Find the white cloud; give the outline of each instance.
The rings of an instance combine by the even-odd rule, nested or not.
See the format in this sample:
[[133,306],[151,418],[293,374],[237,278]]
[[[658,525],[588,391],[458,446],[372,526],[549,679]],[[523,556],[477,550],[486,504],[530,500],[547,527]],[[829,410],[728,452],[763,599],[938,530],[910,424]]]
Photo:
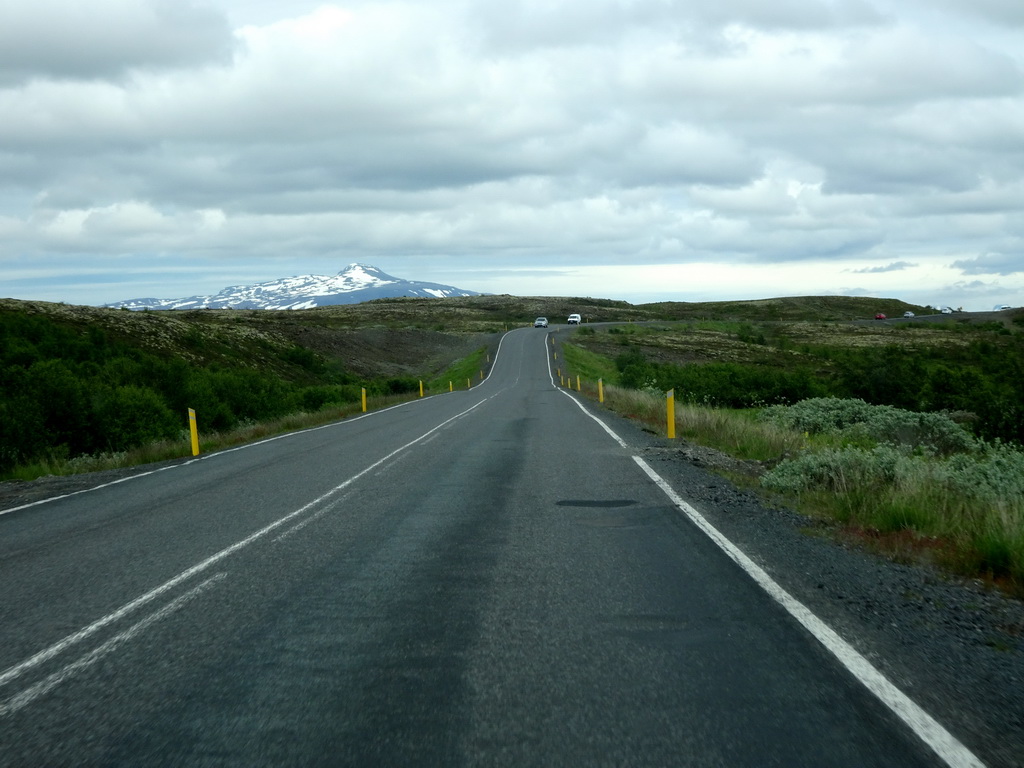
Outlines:
[[1007,24],[1024,26],[1024,7],[1016,0],[929,0],[937,7],[947,9],[970,16],[976,16],[990,21],[997,24]]
[[892,263],[880,266],[856,268],[848,271],[857,274],[878,274],[899,271],[903,271],[919,265],[907,262],[894,262]]
[[[684,270],[702,263],[707,273],[759,270],[788,276],[779,292],[961,290],[965,272],[1007,282],[1024,240],[1024,152],[1023,39],[1011,4],[877,0],[650,0],[543,3],[538,0],[298,3],[233,0],[185,3],[100,0],[86,12],[67,0],[0,9],[0,227],[0,278],[30,258],[43,266],[34,281],[17,283],[27,296],[93,258],[96,269],[118,270],[121,257],[163,276],[167,258],[195,269],[196,279],[236,283],[282,276],[276,271],[326,272],[358,259],[417,279],[436,269],[544,269],[592,286],[574,291],[615,297],[633,282],[604,276],[637,263]],[[160,278],[136,289],[96,276],[94,303],[170,290]],[[857,287],[845,283],[855,269],[865,270]],[[531,292],[554,293],[534,277]],[[649,269],[653,292],[666,287]],[[224,285],[207,282],[195,291],[216,291]]]
[[223,62],[230,59],[233,43],[227,21],[217,12],[185,0],[94,0],[88,4],[54,0],[33,0],[29,3],[7,2],[0,12],[0,83],[24,81],[41,77],[78,81],[112,77],[119,78],[136,69],[200,66],[210,61]]
[[1019,252],[1014,254],[998,253],[986,253],[971,259],[959,260],[953,263],[954,267],[962,270],[964,274],[999,275],[999,276],[1024,275],[1024,260]]

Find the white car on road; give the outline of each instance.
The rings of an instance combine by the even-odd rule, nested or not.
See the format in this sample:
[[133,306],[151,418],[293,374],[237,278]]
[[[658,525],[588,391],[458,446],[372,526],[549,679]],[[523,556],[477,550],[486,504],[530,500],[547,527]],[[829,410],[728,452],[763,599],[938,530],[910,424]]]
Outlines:
[[571,325],[574,324],[581,324],[581,317],[579,313],[574,313],[569,315],[567,323]]

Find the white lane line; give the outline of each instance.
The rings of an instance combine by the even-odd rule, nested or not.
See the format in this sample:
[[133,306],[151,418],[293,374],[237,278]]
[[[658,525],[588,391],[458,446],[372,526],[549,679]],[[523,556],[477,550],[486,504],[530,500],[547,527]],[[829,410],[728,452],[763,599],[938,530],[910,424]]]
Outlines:
[[335,509],[338,505],[344,502],[352,493],[344,495],[330,504],[326,505],[316,512],[309,516],[299,521],[289,528],[288,528],[271,540],[276,543],[281,542],[293,535],[324,516]]
[[581,411],[600,425],[605,432],[609,435],[623,448],[629,450],[628,444],[603,421],[592,414],[572,395],[560,389],[560,392],[570,398],[571,401],[579,407]]
[[681,511],[760,586],[802,625],[864,685],[894,713],[948,765],[958,768],[984,768],[984,764],[956,738],[924,710],[895,686],[861,654],[802,603],[793,597],[742,551],[721,533],[684,499],[639,456],[632,456],[636,463]]
[[221,573],[213,576],[175,599],[162,608],[146,617],[85,655],[42,680],[0,704],[0,716],[6,716],[21,709],[78,673],[86,669],[152,625],[180,609],[215,583],[225,578],[227,574]]
[[[195,463],[212,459],[238,451],[245,450],[279,440],[287,439],[301,434],[343,426],[400,408],[407,407],[426,401],[426,398],[405,402],[328,424],[266,438],[262,440],[204,455],[179,463],[121,478],[89,488],[39,500],[6,509],[0,510],[0,516],[98,490],[165,471],[188,466]],[[494,361],[487,376],[478,386],[490,382],[490,373],[496,364],[509,331],[503,335],[499,342]]]
[[442,429],[450,423],[466,415],[497,395],[491,395],[480,400],[469,408],[444,421],[380,459],[312,501],[182,572],[168,581],[123,606],[115,611],[70,635],[0,674],[0,686],[19,677],[27,671],[56,656],[140,607],[152,601],[181,583],[202,572],[229,556],[255,542],[300,515],[317,506],[388,461],[393,457],[424,440],[435,432]]
[[[575,396],[555,385],[552,376],[552,383],[560,393],[569,398],[584,414],[592,419],[614,440],[624,449],[629,450],[629,445],[603,421],[588,411],[583,405]],[[550,366],[550,358],[549,361],[549,374],[551,373]]]
[[[808,608],[785,590],[748,556],[720,532],[686,501],[638,455],[631,458],[683,513],[762,588],[808,631],[859,681],[901,720],[951,768],[985,768],[984,763],[934,718],[893,684],[858,651]],[[558,388],[588,416],[599,424],[622,447],[628,450],[629,446],[607,425],[583,406],[576,397]]]
[[11,508],[0,510],[0,516],[26,509],[50,503],[99,490],[166,471],[189,466],[196,463],[213,459],[235,452],[252,448],[305,433],[342,426],[422,401],[409,401],[376,411],[328,424],[266,438],[262,440],[200,456],[180,463],[143,472],[84,489],[35,501]]

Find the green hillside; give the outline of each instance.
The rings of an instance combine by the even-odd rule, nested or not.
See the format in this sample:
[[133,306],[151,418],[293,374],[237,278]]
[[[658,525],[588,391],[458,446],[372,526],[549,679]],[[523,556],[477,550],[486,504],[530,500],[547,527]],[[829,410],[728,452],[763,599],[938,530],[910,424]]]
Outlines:
[[[936,317],[941,323],[874,322],[875,312],[901,316],[904,311],[926,311],[896,300],[855,297],[803,297],[743,302],[629,304],[625,302],[581,297],[476,296],[447,299],[394,299],[300,311],[213,310],[147,312],[0,299],[0,478],[22,466],[127,450],[155,442],[181,443],[188,407],[197,410],[205,430],[226,431],[295,413],[334,412],[358,402],[363,387],[372,398],[418,391],[418,381],[440,381],[460,360],[475,361],[485,348],[493,350],[504,330],[529,325],[540,314],[559,324],[572,311],[584,317],[578,340],[614,357],[628,345],[645,365],[720,363],[793,370],[805,367],[832,377],[841,367],[881,365],[866,381],[890,380],[900,356],[841,360],[843,353],[822,350],[901,349],[933,357],[944,347],[961,406],[977,371],[992,380],[1012,377],[1021,363],[1009,351],[1020,334],[1011,312]],[[975,350],[988,343],[996,370],[983,369],[956,350]],[[1005,390],[978,389],[994,404],[1006,404]],[[907,377],[920,375],[904,365]]]

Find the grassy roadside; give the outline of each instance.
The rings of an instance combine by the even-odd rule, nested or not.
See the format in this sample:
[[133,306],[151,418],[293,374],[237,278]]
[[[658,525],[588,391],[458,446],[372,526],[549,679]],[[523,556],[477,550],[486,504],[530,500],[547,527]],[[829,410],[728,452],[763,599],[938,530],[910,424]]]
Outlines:
[[428,390],[433,393],[449,391],[449,385],[455,389],[465,389],[468,381],[474,386],[480,382],[481,374],[489,365],[488,351],[486,347],[481,347],[469,355],[457,361],[439,374],[424,384]]
[[[607,385],[615,385],[619,383],[619,372],[613,361],[604,356],[572,344],[562,344],[561,349],[564,359],[565,373],[571,371],[573,375],[578,375],[583,379],[592,382],[602,380]],[[588,328],[584,327],[576,331],[577,335],[581,334],[594,333]]]
[[[191,456],[190,435],[183,430],[178,438],[154,441],[130,450],[106,452],[68,458],[65,451],[55,451],[34,461],[11,468],[0,477],[0,481],[29,481],[48,476],[63,476],[105,470],[119,469]],[[271,419],[247,422],[228,430],[204,430],[201,413],[199,417],[200,453],[208,453],[342,420],[362,412],[361,401],[326,405],[316,410],[295,412]],[[480,382],[480,374],[489,364],[487,347],[481,347],[453,364],[429,381],[424,380],[425,394],[442,394],[449,391],[449,381],[455,389],[465,389],[468,380],[474,387]],[[417,387],[405,393],[367,397],[367,411],[378,410],[419,398]]]
[[[186,429],[175,439],[155,440],[125,451],[109,451],[69,457],[66,450],[55,450],[26,463],[12,467],[0,476],[0,481],[29,481],[48,476],[63,476],[105,470],[119,469],[191,456],[190,436]],[[321,408],[302,410],[269,419],[247,420],[233,428],[220,430],[204,428],[203,413],[199,414],[200,453],[208,453],[257,441],[279,435],[332,423],[362,413],[361,401],[325,404]],[[432,379],[422,379],[426,395],[449,392],[449,381],[454,389],[464,389],[469,381],[474,387],[480,383],[480,375],[489,365],[488,349],[484,346],[455,362]],[[370,394],[367,399],[367,411],[377,410],[419,398],[415,377],[407,377],[409,386],[406,392],[383,395]]]
[[[64,476],[98,471],[127,468],[151,463],[191,457],[190,435],[184,430],[178,439],[157,441],[126,451],[101,453],[70,458],[57,454],[10,469],[0,480],[7,481],[29,481],[48,476]],[[259,441],[272,437],[337,422],[361,413],[361,402],[327,406],[314,412],[297,412],[273,419],[247,423],[230,430],[206,432],[199,423],[199,441],[200,455]],[[367,397],[367,411],[375,411],[418,398],[415,392],[377,397]]]
[[[1024,597],[1024,453],[1016,446],[977,440],[944,415],[911,413],[887,406],[869,406],[862,401],[818,398],[793,405],[760,409],[722,409],[676,402],[676,435],[693,443],[715,449],[737,459],[761,462],[763,473],[758,479],[731,477],[758,490],[768,502],[784,504],[818,520],[828,521],[837,535],[902,561],[927,561],[956,574],[986,580],[1019,597]],[[561,348],[570,374],[586,379],[581,393],[597,399],[596,374],[604,380],[605,408],[644,423],[654,433],[666,434],[666,403],[664,393],[618,387],[608,367],[613,362],[565,343]]]

